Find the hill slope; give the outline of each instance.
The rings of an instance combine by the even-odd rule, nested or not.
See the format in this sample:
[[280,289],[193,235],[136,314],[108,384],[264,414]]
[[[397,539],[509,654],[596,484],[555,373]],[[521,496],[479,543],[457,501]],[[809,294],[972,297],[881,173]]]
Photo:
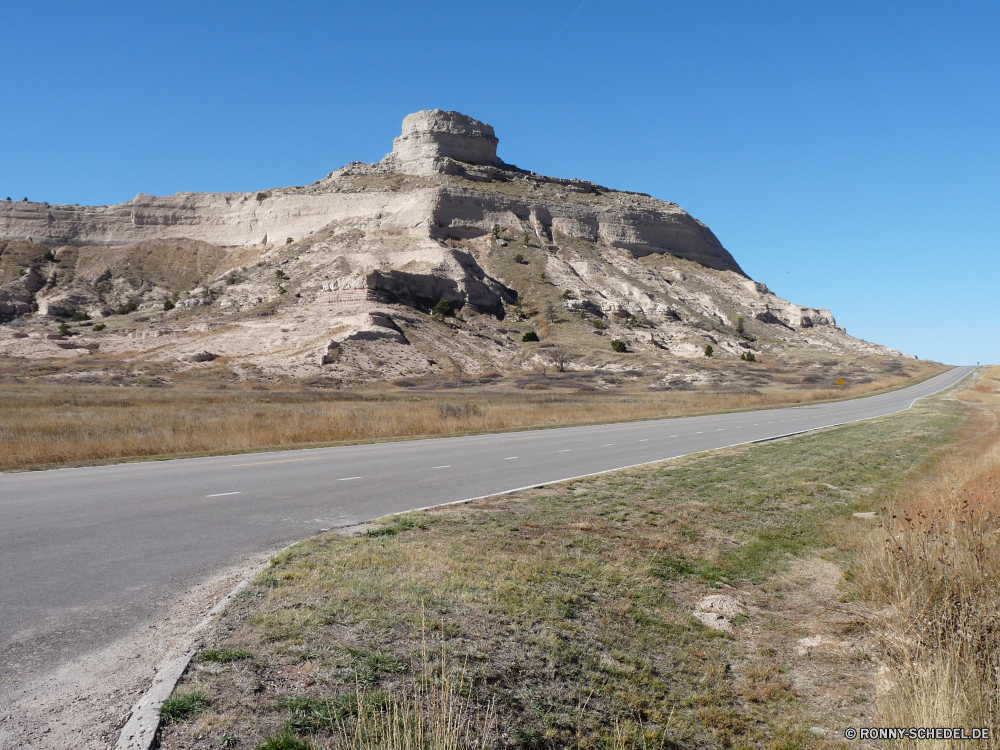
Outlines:
[[581,181],[545,177],[505,164],[496,155],[497,140],[490,126],[454,112],[434,110],[408,115],[391,154],[377,164],[352,163],[311,185],[246,193],[145,196],[111,207],[78,207],[0,202],[0,353],[15,371],[45,361],[48,374],[90,378],[123,368],[170,379],[207,368],[233,379],[366,381],[457,372],[471,375],[548,368],[608,372],[645,370],[667,388],[703,381],[708,345],[715,361],[753,358],[821,367],[846,359],[869,371],[899,371],[903,354],[847,335],[828,310],[803,307],[778,298],[762,283],[750,280],[709,228],[674,204]]

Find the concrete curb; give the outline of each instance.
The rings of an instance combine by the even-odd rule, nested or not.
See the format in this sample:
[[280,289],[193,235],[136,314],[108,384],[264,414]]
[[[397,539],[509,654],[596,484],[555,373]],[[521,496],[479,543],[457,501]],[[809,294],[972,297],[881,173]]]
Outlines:
[[[193,648],[185,654],[175,658],[160,667],[153,680],[151,686],[133,706],[129,720],[121,730],[115,750],[148,750],[153,747],[160,723],[160,710],[164,702],[169,698],[198,649]],[[205,630],[239,593],[247,587],[256,576],[271,564],[270,560],[258,566],[220,600],[198,624],[187,633],[193,641],[201,631]]]

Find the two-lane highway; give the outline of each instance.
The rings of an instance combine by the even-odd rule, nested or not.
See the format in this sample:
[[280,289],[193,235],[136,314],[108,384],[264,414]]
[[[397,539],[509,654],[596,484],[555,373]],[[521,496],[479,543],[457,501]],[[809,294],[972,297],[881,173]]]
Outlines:
[[751,441],[757,441],[906,410],[915,399],[951,386],[975,368],[957,368],[916,386],[892,393],[838,403],[699,417],[463,437],[128,464],[0,475],[0,674],[17,674],[22,678],[44,673],[68,659],[106,645],[140,623],[155,620],[173,594],[210,577],[216,571],[272,547],[310,536],[321,529],[351,524],[391,513],[467,499]]

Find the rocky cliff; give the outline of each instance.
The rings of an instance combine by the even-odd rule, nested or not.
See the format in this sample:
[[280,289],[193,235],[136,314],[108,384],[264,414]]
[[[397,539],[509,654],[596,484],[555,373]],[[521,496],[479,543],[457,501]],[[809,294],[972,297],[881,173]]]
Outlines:
[[[586,182],[541,176],[502,162],[493,127],[459,113],[434,110],[408,115],[390,153],[378,164],[352,163],[309,185],[246,193],[145,195],[115,206],[83,207],[0,201],[0,353],[28,359],[128,356],[138,361],[202,365],[219,359],[275,377],[306,377],[315,372],[365,379],[434,372],[446,361],[468,373],[528,367],[549,357],[553,346],[580,367],[628,367],[608,362],[611,340],[624,341],[634,358],[668,368],[701,358],[709,345],[719,357],[826,355],[894,358],[900,353],[848,337],[828,311],[789,303],[746,275],[710,229],[675,204]],[[543,338],[534,349],[519,340],[529,330]]]

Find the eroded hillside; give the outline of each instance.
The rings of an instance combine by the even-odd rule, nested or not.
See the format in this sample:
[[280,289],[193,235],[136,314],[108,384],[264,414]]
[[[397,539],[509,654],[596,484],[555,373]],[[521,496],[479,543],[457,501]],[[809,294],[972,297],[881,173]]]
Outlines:
[[46,204],[0,203],[0,350],[7,375],[99,380],[126,374],[162,382],[209,374],[222,379],[354,383],[376,380],[499,375],[545,370],[599,373],[644,372],[654,387],[684,387],[728,377],[752,388],[775,363],[813,368],[825,378],[849,361],[854,379],[907,370],[901,353],[850,337],[827,310],[803,307],[778,298],[762,283],[750,279],[707,227],[674,204],[585,182],[544,177],[504,164],[497,156],[492,127],[458,114],[434,110],[409,116],[391,154],[375,165],[353,163],[308,186],[241,194],[182,194],[165,198],[140,195],[132,202],[109,207],[53,207]]

